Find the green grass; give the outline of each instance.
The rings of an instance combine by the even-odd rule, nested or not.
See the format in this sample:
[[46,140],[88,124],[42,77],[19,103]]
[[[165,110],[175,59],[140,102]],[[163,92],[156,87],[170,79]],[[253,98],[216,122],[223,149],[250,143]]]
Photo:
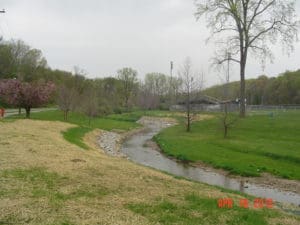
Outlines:
[[[183,224],[191,225],[202,224],[299,224],[299,218],[285,213],[281,210],[275,210],[264,209],[260,210],[242,209],[236,205],[233,209],[217,209],[217,198],[233,198],[237,205],[239,200],[245,196],[221,190],[217,188],[199,183],[195,183],[174,179],[159,172],[138,166],[126,160],[102,156],[97,151],[83,152],[74,152],[74,146],[65,142],[57,141],[57,132],[69,126],[65,124],[47,123],[47,130],[39,123],[28,120],[20,120],[13,123],[3,123],[0,132],[0,136],[3,140],[3,146],[0,150],[1,160],[5,163],[0,167],[0,224],[55,224],[59,225],[66,224]],[[23,138],[25,126],[30,128],[30,136],[39,138]],[[40,147],[53,142],[49,149]]]
[[[300,135],[300,112],[275,113],[273,117],[267,115],[252,115],[245,119],[238,121],[233,129],[229,131],[229,138],[224,140],[220,122],[217,118],[194,123],[192,126],[192,133],[186,133],[183,124],[163,130],[155,139],[165,153],[184,161],[201,161],[209,164],[217,168],[221,168],[230,171],[231,173],[246,176],[259,176],[261,172],[267,172],[285,178],[300,180],[300,143],[299,139]],[[129,130],[140,126],[135,122],[143,116],[151,116],[162,117],[169,116],[178,117],[178,115],[165,111],[135,111],[137,112],[110,115],[106,117],[97,118],[93,118],[90,127],[87,116],[77,113],[70,113],[68,122],[79,126],[63,132],[63,135],[66,140],[84,149],[88,149],[88,147],[82,140],[85,134],[97,128],[107,130]],[[63,114],[60,110],[32,113],[31,118],[36,120],[59,121],[63,121]],[[178,121],[183,121],[182,118]]]
[[[119,114],[115,114],[104,117],[97,117],[92,119],[89,125],[89,118],[83,114],[70,112],[67,121],[64,120],[63,112],[56,110],[52,111],[48,111],[33,113],[31,115],[31,119],[37,120],[52,121],[58,121],[67,122],[73,124],[78,125],[78,127],[72,128],[64,132],[63,133],[64,138],[68,141],[84,149],[88,149],[88,146],[83,142],[83,138],[85,134],[95,129],[101,129],[110,131],[113,130],[122,130],[127,131],[141,126],[135,122],[143,116],[153,116],[157,117],[172,116],[171,112],[165,111],[139,111],[127,113]],[[9,118],[24,118],[24,115],[16,115]]]
[[151,204],[147,203],[129,204],[127,206],[130,210],[143,216],[149,219],[151,222],[165,225],[178,224],[198,224],[200,225],[205,224],[209,225],[214,224],[224,224],[237,225],[242,224],[247,225],[251,225],[255,224],[260,225],[267,225],[269,219],[278,217],[274,211],[266,210],[260,210],[262,211],[241,208],[235,205],[230,209],[222,208],[221,210],[217,205],[218,199],[200,197],[194,194],[189,194],[185,196],[183,203],[175,203],[164,199],[158,200]]
[[[15,186],[3,185],[0,191],[0,199],[5,197],[18,198],[28,197],[33,200],[33,205],[38,204],[40,199],[47,202],[52,207],[49,210],[57,211],[64,207],[64,204],[68,201],[80,201],[80,199],[88,199],[101,198],[109,194],[109,190],[106,188],[99,185],[95,186],[91,186],[88,184],[83,184],[78,188],[67,193],[61,191],[62,187],[68,187],[73,181],[69,178],[58,174],[54,172],[50,172],[43,168],[34,167],[27,169],[22,168],[0,171],[0,177],[6,180],[7,184],[11,183],[19,183]],[[18,224],[15,218],[6,218],[7,221],[0,221],[0,224]],[[57,224],[71,224],[65,219]]]
[[124,130],[129,130],[139,126],[134,122],[136,121],[131,122],[125,121],[119,121],[112,119],[111,119],[104,117],[99,117],[93,118],[91,119],[91,123],[89,126],[89,121],[88,117],[83,114],[79,113],[69,113],[68,120],[64,121],[63,112],[59,111],[60,110],[56,110],[54,111],[46,111],[42,112],[34,113],[31,114],[31,119],[41,120],[52,121],[58,121],[66,122],[80,126],[85,127],[89,127],[93,129],[97,128],[107,130],[119,129]]
[[82,148],[87,150],[89,148],[83,141],[83,139],[86,133],[91,132],[93,129],[89,127],[84,127],[78,126],[80,127],[71,128],[64,132],[63,131],[63,135],[64,139]]
[[180,125],[163,130],[155,139],[166,154],[189,161],[201,161],[209,164],[217,168],[221,168],[229,171],[234,174],[239,174],[245,176],[258,176],[263,172],[267,172],[285,178],[300,180],[300,112],[287,112],[275,114],[273,118],[268,115],[254,115],[244,119],[240,119],[229,132],[229,138],[224,139],[220,121],[216,118],[199,122],[195,122],[192,126],[192,133],[185,132],[185,127]]
[[[67,131],[63,132],[63,135],[66,140],[84,149],[88,149],[88,146],[83,142],[83,138],[85,134],[95,129],[101,129],[110,131],[115,129],[118,130],[127,130],[134,129],[140,126],[135,122],[136,120],[119,120],[107,117],[97,117],[92,119],[90,125],[88,117],[82,114],[78,113],[69,113],[68,121],[64,121],[63,112],[57,110],[54,111],[47,111],[35,113],[31,113],[31,119],[37,120],[50,121],[57,121],[66,122],[79,126],[77,127],[68,129]],[[10,118],[24,118],[24,114],[20,116],[14,116]]]

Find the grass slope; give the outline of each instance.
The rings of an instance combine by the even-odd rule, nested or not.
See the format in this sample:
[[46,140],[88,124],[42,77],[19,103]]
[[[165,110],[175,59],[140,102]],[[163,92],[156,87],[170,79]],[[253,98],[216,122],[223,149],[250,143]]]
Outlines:
[[219,120],[217,118],[196,122],[193,124],[191,133],[186,133],[183,125],[180,125],[166,129],[159,134],[155,138],[165,153],[183,160],[200,161],[210,164],[217,168],[222,168],[236,174],[247,176],[259,176],[261,172],[267,172],[285,178],[300,180],[300,112],[283,112],[271,117],[267,115],[254,115],[242,120],[239,120],[231,131],[228,139],[223,138]]
[[[91,123],[89,126],[89,121],[88,117],[82,114],[78,113],[74,113],[70,112],[67,122],[72,124],[77,125],[77,127],[73,127],[63,132],[64,138],[70,142],[84,149],[88,149],[88,146],[83,142],[83,138],[85,134],[95,129],[111,130],[115,129],[122,130],[129,130],[140,126],[134,122],[137,120],[117,120],[113,118],[104,117],[100,118],[99,117],[91,119]],[[63,112],[57,110],[52,111],[47,111],[35,113],[31,113],[31,119],[37,120],[50,121],[58,121],[65,122],[63,118]],[[25,118],[22,114],[21,116],[15,116],[12,118]]]
[[[157,171],[136,165],[124,159],[112,158],[104,154],[87,143],[90,147],[88,151],[83,151],[77,146],[71,144],[64,140],[61,133],[75,126],[67,123],[29,120],[17,120],[8,122],[0,122],[0,211],[0,224],[64,225],[79,224],[117,224],[121,225],[180,224],[194,225],[203,224],[275,224],[299,224],[300,218],[288,215],[278,210],[254,210],[252,206],[246,210],[238,207],[239,199],[244,197],[234,193],[228,193],[214,187],[175,178]],[[217,202],[219,198],[233,198],[236,206],[232,209],[217,209]]]
[[[122,130],[127,131],[138,127],[140,126],[136,122],[143,116],[166,117],[164,116],[172,117],[176,117],[176,113],[172,113],[167,111],[135,111],[135,112],[119,114],[115,114],[104,117],[97,117],[92,119],[89,125],[89,118],[83,114],[79,113],[70,112],[68,118],[67,122],[72,124],[77,125],[77,127],[73,127],[63,132],[64,138],[68,141],[84,149],[88,149],[88,146],[83,142],[83,138],[85,134],[95,129],[101,129],[110,131],[114,129],[117,130]],[[36,120],[51,121],[58,121],[65,122],[64,119],[63,112],[58,110],[51,111],[47,111],[32,113],[30,118]],[[10,118],[24,118],[24,115],[17,115]]]

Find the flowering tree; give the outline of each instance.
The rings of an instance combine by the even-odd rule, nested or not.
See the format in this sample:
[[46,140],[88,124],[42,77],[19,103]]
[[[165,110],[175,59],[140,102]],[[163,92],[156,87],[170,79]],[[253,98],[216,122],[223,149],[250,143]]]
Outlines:
[[6,80],[0,81],[0,97],[8,104],[17,107],[23,107],[26,111],[26,118],[30,117],[31,108],[35,107],[39,107],[47,103],[52,95],[55,89],[55,85],[52,83],[37,83],[39,82],[32,83],[22,82],[18,80],[12,79],[14,80]]

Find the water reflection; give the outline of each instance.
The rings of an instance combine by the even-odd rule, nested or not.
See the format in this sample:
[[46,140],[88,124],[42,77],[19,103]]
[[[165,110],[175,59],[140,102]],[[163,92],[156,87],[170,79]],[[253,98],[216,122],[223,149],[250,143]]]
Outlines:
[[275,189],[263,187],[228,177],[218,173],[182,164],[168,158],[161,153],[149,147],[144,144],[160,131],[163,128],[154,123],[146,124],[147,128],[145,132],[134,135],[123,144],[122,148],[122,152],[128,156],[132,161],[167,172],[174,175],[180,176],[212,185],[223,187],[227,189],[234,190],[264,198],[271,198],[275,201],[283,203],[290,203],[298,206],[300,203],[300,195],[294,193],[281,191]]

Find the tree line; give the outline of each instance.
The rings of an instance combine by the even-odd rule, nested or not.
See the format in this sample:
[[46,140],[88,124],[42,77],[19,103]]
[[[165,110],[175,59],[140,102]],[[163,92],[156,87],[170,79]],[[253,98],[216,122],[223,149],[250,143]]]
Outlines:
[[[74,67],[74,71],[70,72],[61,70],[54,70],[49,67],[45,58],[40,50],[32,48],[21,40],[13,40],[7,41],[1,40],[0,45],[0,106],[16,107],[25,109],[29,118],[31,108],[50,104],[57,105],[64,113],[65,120],[67,120],[69,112],[76,111],[84,113],[91,118],[97,115],[106,115],[112,113],[118,113],[127,112],[134,108],[147,109],[167,109],[175,100],[180,91],[181,82],[179,78],[171,77],[161,73],[150,73],[145,75],[144,81],[138,79],[138,72],[131,68],[123,68],[118,70],[114,76],[92,79],[88,78],[86,72],[78,67]],[[44,93],[37,90],[45,90]]]
[[[256,79],[250,79],[246,80],[245,97],[246,95],[247,104],[252,105],[287,105],[300,104],[300,70],[295,71],[287,71],[281,74],[277,77],[273,77],[269,78],[264,75],[260,76]],[[205,94],[216,98],[221,99],[224,94],[224,86],[228,84],[228,98],[233,100],[239,98],[240,92],[239,82],[230,82],[232,83],[221,85],[217,85],[212,87],[205,90],[204,91]]]
[[[186,60],[178,71],[178,75],[173,77],[157,72],[146,74],[144,80],[138,79],[138,72],[131,68],[123,68],[118,70],[114,76],[93,79],[89,79],[85,71],[75,66],[73,71],[54,70],[49,67],[45,58],[40,50],[32,48],[21,40],[0,41],[0,106],[24,108],[29,118],[31,107],[37,107],[49,104],[56,105],[64,112],[64,119],[68,121],[68,113],[74,111],[84,113],[90,118],[115,113],[127,112],[133,109],[167,109],[178,101],[185,101],[188,109],[191,99],[199,95],[199,91],[206,95],[221,99],[224,95],[225,85],[219,85],[203,90],[203,78],[199,81],[200,76],[192,71],[190,59]],[[270,78],[266,76],[261,76],[256,79],[246,80],[245,93],[247,104],[256,105],[267,105],[300,104],[300,70],[293,72],[288,71],[276,77]],[[240,95],[240,82],[232,82],[226,85],[227,99],[237,99]],[[188,131],[192,119],[190,110],[187,110],[187,127]]]
[[[197,19],[205,18],[208,26],[211,30],[211,36],[208,40],[214,40],[217,46],[216,53],[214,60],[214,65],[221,65],[227,62],[233,62],[238,64],[240,77],[239,88],[240,117],[246,117],[246,104],[272,102],[275,104],[283,103],[298,102],[298,97],[292,100],[289,98],[298,95],[298,91],[293,91],[287,90],[283,84],[286,81],[270,80],[263,77],[259,79],[263,84],[253,84],[253,89],[256,88],[258,93],[261,85],[268,84],[267,87],[274,91],[277,86],[276,92],[265,93],[265,90],[260,90],[262,93],[253,95],[251,81],[246,81],[246,68],[248,59],[251,55],[260,60],[261,64],[264,66],[268,58],[272,61],[273,57],[271,46],[280,42],[284,48],[288,53],[292,51],[295,43],[298,39],[298,30],[300,23],[296,13],[295,0],[280,0],[276,1],[272,0],[209,0],[202,1],[196,0],[195,3],[196,8],[195,15]],[[93,85],[84,92],[68,85],[63,85],[65,77],[60,75],[68,73],[63,71],[54,71],[47,67],[47,63],[41,52],[36,49],[32,49],[21,41],[2,42],[0,48],[0,78],[13,78],[21,80],[25,82],[32,82],[37,79],[52,80],[54,76],[57,76],[54,82],[61,81],[59,85],[61,97],[66,95],[67,91],[75,92],[81,96],[99,97],[99,94],[91,94]],[[114,82],[119,83],[120,88],[116,88],[119,92],[119,101],[123,100],[121,105],[128,111],[131,105],[139,105],[150,108],[154,107],[158,105],[162,107],[165,102],[171,103],[173,99],[177,99],[177,90],[180,86],[180,81],[160,74],[157,74],[153,77],[158,78],[154,83],[150,74],[145,80],[151,84],[142,83],[137,80],[137,72],[130,68],[125,68],[118,71],[118,75]],[[158,82],[164,82],[169,90],[167,95],[157,88]],[[105,101],[101,100],[101,108],[111,109],[115,110],[115,107],[109,102],[105,104]],[[76,79],[81,78],[81,74],[71,74],[72,82],[76,83]],[[189,98],[189,89],[185,88],[182,94]],[[151,92],[147,91],[147,87],[151,87]],[[192,83],[189,79],[188,83]],[[283,92],[279,94],[279,90]],[[288,85],[293,85],[288,82]],[[113,102],[118,101],[114,99]]]

